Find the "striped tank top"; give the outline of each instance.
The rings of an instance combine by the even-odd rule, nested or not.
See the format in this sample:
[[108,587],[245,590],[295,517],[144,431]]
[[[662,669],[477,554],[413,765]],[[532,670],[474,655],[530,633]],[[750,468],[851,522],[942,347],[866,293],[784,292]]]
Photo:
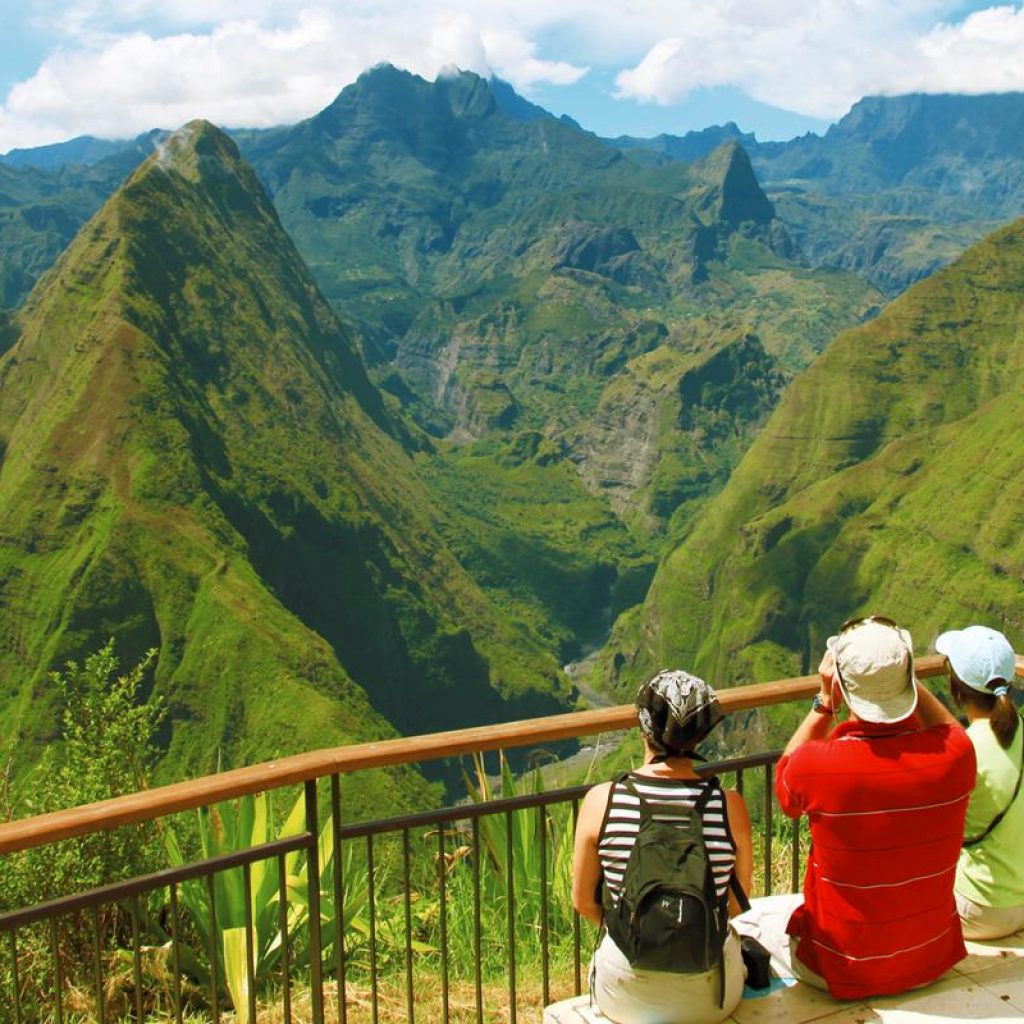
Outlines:
[[[651,809],[653,818],[662,821],[679,821],[681,828],[688,824],[688,814],[707,785],[715,787],[703,814],[704,840],[719,898],[725,896],[735,864],[736,848],[728,824],[724,794],[716,780],[658,778],[632,772],[629,777],[632,784]],[[598,855],[604,879],[614,902],[618,901],[626,866],[639,829],[640,812],[637,798],[619,782],[613,782],[598,844]]]

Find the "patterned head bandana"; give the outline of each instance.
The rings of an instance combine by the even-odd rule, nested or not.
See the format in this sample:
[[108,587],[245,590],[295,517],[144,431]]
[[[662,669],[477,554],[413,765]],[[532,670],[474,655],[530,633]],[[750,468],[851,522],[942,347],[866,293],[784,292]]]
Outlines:
[[691,751],[724,717],[714,691],[705,681],[682,670],[663,670],[639,687],[636,705],[641,732],[656,752],[663,756],[674,756]]

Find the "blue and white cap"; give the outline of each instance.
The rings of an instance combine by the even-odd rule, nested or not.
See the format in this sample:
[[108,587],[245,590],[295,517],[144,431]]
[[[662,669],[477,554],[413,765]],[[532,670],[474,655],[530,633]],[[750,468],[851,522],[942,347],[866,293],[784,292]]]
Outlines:
[[1000,680],[1009,685],[1013,682],[1016,672],[1016,657],[1013,649],[1004,634],[991,628],[979,625],[973,625],[964,629],[945,632],[938,637],[935,643],[936,650],[947,657],[956,676],[967,686],[977,691],[988,694],[993,692],[988,684],[994,680]]

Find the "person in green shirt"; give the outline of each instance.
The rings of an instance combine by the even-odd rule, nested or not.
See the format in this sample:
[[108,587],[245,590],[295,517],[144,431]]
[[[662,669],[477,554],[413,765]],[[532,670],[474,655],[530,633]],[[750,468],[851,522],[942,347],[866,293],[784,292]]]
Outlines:
[[1021,781],[1024,771],[1024,731],[1010,692],[1016,672],[1016,656],[1005,635],[995,630],[977,625],[941,634],[935,644],[937,651],[946,656],[952,699],[968,716],[967,734],[976,750],[977,780],[967,808],[965,837],[956,873],[955,894],[965,939],[996,939],[1024,929],[1024,797]]

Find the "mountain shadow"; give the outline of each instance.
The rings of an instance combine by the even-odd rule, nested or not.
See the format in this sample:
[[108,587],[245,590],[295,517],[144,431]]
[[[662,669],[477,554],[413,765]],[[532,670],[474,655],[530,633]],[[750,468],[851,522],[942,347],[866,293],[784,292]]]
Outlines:
[[[342,742],[491,721],[558,708],[568,689],[556,663],[536,639],[508,625],[450,554],[438,531],[443,521],[402,443],[406,435],[367,377],[351,337],[321,296],[253,173],[227,135],[196,121],[169,138],[85,227],[5,330],[7,350],[0,361],[0,580],[5,613],[0,630],[4,714],[26,758],[54,733],[57,707],[45,673],[68,655],[80,656],[113,634],[126,661],[151,644],[160,648],[155,685],[172,712],[162,772],[169,777]],[[381,784],[384,806],[420,791],[413,776],[399,773]]]

